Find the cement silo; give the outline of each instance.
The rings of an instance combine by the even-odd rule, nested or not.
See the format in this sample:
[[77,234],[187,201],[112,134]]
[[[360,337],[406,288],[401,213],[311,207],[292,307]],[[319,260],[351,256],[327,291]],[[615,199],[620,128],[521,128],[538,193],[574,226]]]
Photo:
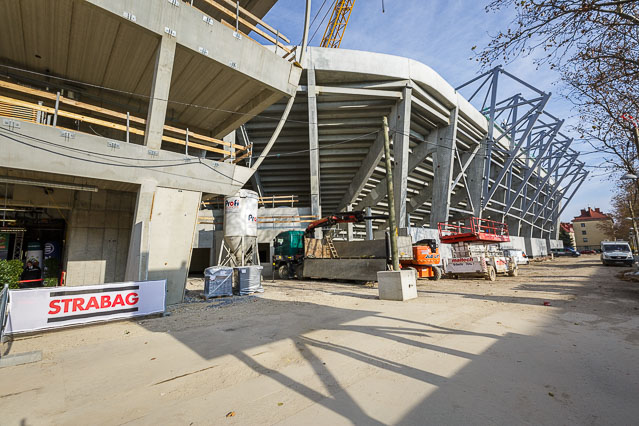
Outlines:
[[241,266],[259,264],[259,259],[257,245],[257,226],[258,204],[258,194],[253,191],[242,189],[233,196],[226,197],[224,203],[224,237],[219,260],[219,265]]

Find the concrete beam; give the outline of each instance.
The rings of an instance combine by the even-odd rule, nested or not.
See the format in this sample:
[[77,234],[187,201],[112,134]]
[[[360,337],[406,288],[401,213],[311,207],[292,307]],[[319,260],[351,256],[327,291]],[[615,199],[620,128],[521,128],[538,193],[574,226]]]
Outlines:
[[[434,130],[427,136],[426,140],[414,148],[409,157],[408,173],[410,173],[416,169],[426,158],[436,150],[437,134],[437,130]],[[387,191],[385,178],[383,178],[370,193],[359,202],[355,208],[356,210],[360,210],[366,207],[371,207],[376,205],[386,197]]]
[[451,113],[451,124],[440,132],[441,136],[438,139],[438,146],[433,158],[434,175],[433,184],[432,203],[430,219],[430,224],[431,228],[435,228],[439,222],[447,221],[449,213],[451,192],[450,187],[453,175],[453,164],[456,147],[457,125],[458,111],[456,107]]
[[395,129],[391,129],[392,134],[394,163],[393,178],[393,182],[395,205],[395,212],[398,228],[402,228],[406,227],[406,217],[407,213],[406,208],[409,167],[410,129],[412,94],[412,87],[405,87],[402,92],[402,98],[397,107],[397,114],[395,118]]
[[160,150],[162,142],[163,128],[165,121],[172,75],[176,46],[176,40],[167,36],[163,36],[157,48],[155,65],[146,124],[146,129],[144,139],[144,145],[153,150]]
[[382,131],[378,132],[375,141],[369,150],[367,155],[352,180],[344,196],[339,204],[338,210],[342,210],[355,201],[370,178],[381,159],[383,155],[384,139]]
[[88,134],[57,129],[33,123],[22,122],[20,131],[8,132],[4,130],[0,132],[0,166],[18,170],[34,170],[61,175],[137,184],[150,180],[157,182],[158,186],[224,195],[231,195],[244,186],[253,173],[249,168],[195,157],[185,160],[184,154],[161,150],[157,155],[153,155],[146,146],[122,142]]

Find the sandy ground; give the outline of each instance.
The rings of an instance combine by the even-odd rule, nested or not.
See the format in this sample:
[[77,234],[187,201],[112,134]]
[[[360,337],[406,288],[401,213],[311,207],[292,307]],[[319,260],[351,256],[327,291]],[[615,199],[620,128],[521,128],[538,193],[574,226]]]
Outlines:
[[0,369],[0,424],[169,424],[190,425],[213,424],[507,424],[637,424],[639,413],[639,283],[621,281],[614,277],[621,269],[601,266],[593,255],[575,259],[562,259],[524,267],[517,278],[500,277],[493,283],[481,280],[420,281],[419,299],[401,303],[377,300],[377,288],[333,282],[266,281],[264,295],[188,303],[172,308],[171,316],[73,329],[22,338],[4,346],[10,353],[43,350],[42,362]]

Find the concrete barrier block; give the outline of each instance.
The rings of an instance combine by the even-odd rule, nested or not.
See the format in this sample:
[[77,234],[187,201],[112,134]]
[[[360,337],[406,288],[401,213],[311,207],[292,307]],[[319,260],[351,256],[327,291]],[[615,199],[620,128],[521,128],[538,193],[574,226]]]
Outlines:
[[377,273],[379,296],[380,300],[385,300],[402,301],[417,298],[416,275],[413,270],[404,270],[400,271],[381,271]]

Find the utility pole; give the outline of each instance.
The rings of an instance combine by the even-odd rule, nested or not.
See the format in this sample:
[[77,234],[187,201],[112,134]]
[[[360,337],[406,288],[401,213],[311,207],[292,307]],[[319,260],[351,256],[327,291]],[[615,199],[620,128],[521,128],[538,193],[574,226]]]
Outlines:
[[400,271],[397,241],[397,229],[395,213],[395,204],[393,186],[392,166],[390,156],[390,146],[388,122],[387,117],[383,117],[384,149],[386,176],[389,217],[390,238],[392,263],[394,271]]

